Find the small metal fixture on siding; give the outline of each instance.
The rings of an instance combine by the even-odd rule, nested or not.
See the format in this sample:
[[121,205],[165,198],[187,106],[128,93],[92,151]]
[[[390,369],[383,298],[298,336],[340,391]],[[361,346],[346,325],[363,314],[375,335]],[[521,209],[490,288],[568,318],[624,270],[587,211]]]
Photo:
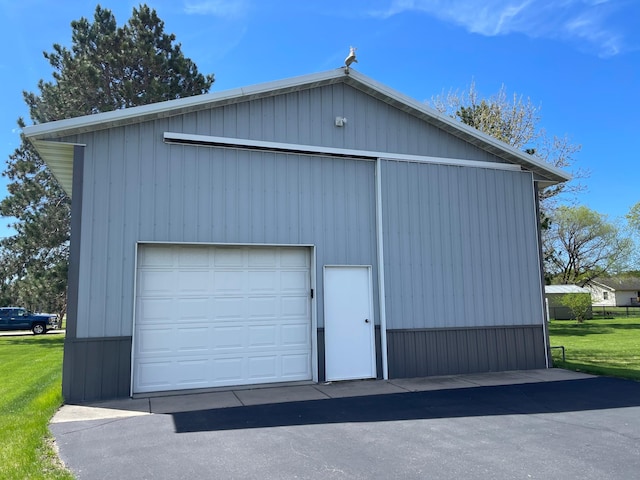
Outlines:
[[347,123],[347,118],[343,117],[337,116],[335,120],[335,126],[340,127],[342,127],[346,125]]

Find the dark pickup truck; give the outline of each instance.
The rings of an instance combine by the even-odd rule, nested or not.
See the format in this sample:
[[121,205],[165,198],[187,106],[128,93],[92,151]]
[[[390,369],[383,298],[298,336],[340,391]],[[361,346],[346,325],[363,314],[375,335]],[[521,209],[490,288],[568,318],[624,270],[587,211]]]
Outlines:
[[30,330],[35,334],[44,334],[50,329],[54,329],[58,327],[57,316],[52,314],[35,314],[23,308],[17,307],[2,307],[0,310],[0,331],[13,330]]

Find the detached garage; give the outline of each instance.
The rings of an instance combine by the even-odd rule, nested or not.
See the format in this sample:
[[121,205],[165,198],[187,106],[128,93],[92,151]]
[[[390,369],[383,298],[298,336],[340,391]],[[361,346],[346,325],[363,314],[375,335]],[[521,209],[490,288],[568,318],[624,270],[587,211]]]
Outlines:
[[28,127],[24,131],[72,199],[72,230],[63,390],[67,402],[248,385],[420,376],[535,368],[549,366],[537,213],[538,190],[569,179],[565,173],[455,121],[355,71],[340,69],[271,83]]

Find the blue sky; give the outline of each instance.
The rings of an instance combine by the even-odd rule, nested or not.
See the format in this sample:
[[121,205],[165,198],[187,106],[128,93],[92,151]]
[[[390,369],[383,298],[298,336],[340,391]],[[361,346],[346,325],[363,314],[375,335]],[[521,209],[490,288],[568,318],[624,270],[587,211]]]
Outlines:
[[[468,87],[473,80],[482,96],[490,96],[504,84],[509,93],[519,93],[541,107],[541,125],[549,134],[568,135],[572,143],[583,145],[575,165],[590,171],[590,177],[583,181],[588,189],[576,201],[614,219],[623,216],[634,203],[640,201],[640,151],[634,141],[640,137],[640,0],[350,0],[159,0],[147,2],[165,22],[165,31],[174,33],[185,54],[195,61],[202,73],[215,73],[216,80],[212,92],[341,67],[350,45],[358,47],[357,71],[421,101],[441,93]],[[52,71],[41,54],[55,43],[70,45],[70,22],[83,16],[92,19],[96,4],[88,1],[0,0],[0,24],[7,46],[0,61],[2,104],[0,123],[0,157],[4,171],[6,160],[20,142],[15,119],[29,116],[21,95],[22,90],[36,91],[38,79],[50,80]],[[126,22],[137,2],[114,0],[100,3],[112,10],[120,26]],[[8,219],[0,219],[0,237],[11,233],[5,227]],[[6,179],[0,178],[0,198],[6,196]]]

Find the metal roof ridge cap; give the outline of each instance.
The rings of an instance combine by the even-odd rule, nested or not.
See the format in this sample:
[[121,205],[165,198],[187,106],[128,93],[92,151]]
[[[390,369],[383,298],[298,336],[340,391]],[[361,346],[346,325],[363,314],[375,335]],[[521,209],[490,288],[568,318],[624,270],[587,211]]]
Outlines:
[[330,70],[298,76],[251,85],[239,88],[241,89],[243,95],[252,95],[289,88],[317,82],[325,80],[337,79],[342,76],[342,69],[334,69]]

